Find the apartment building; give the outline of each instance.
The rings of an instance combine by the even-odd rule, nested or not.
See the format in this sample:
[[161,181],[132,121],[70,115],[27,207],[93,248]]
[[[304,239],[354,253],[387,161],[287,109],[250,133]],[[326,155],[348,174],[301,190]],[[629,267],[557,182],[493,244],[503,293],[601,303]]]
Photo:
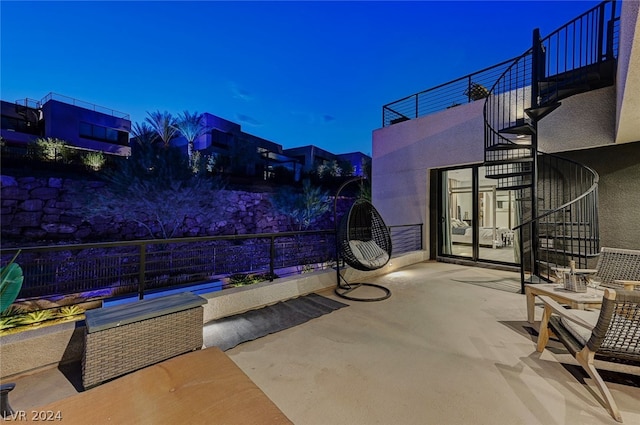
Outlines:
[[40,137],[48,137],[61,139],[67,142],[70,147],[86,151],[98,151],[114,155],[127,156],[131,154],[129,143],[129,136],[131,129],[131,122],[128,114],[53,93],[49,93],[42,100],[22,99],[14,102],[0,101],[1,125],[0,133],[6,146],[19,150],[26,149],[28,144]]
[[[1,131],[5,151],[24,152],[35,139],[42,137],[58,138],[67,142],[68,146],[82,151],[96,151],[119,156],[131,156],[130,140],[131,122],[128,114],[49,92],[42,100],[22,99],[14,102],[0,101],[2,122]],[[319,164],[335,161],[349,161],[355,175],[363,175],[363,165],[370,161],[370,157],[361,153],[335,154],[314,146],[306,146],[299,148],[285,149],[279,144],[243,131],[240,125],[210,113],[202,113],[202,126],[208,130],[194,140],[194,149],[203,156],[215,158],[219,166],[234,174],[255,177],[268,180],[286,175],[286,180],[299,181],[305,172],[310,172]],[[187,139],[179,134],[170,143],[187,151]]]

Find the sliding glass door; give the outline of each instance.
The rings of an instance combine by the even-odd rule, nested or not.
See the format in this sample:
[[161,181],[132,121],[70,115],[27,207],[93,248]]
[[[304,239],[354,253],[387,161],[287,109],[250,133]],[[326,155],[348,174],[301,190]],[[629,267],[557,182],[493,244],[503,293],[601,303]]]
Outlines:
[[511,229],[516,225],[516,192],[497,190],[495,180],[485,178],[485,168],[477,165],[463,168],[440,170],[439,222],[440,224],[439,255],[467,258],[467,259],[514,264],[518,261],[514,245],[514,233]]
[[466,167],[465,169],[447,170],[442,172],[443,191],[442,232],[444,233],[442,251],[445,254],[464,257],[473,257],[473,234],[474,212],[472,190],[472,169]]

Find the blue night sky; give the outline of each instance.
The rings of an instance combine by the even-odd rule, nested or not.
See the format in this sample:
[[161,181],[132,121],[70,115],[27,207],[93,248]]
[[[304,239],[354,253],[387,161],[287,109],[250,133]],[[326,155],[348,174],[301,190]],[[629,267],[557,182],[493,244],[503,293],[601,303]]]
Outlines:
[[143,122],[147,111],[208,112],[241,124],[244,131],[280,144],[285,148],[313,144],[336,153],[358,151],[371,154],[371,132],[381,126],[382,105],[522,54],[531,44],[532,30],[538,26],[544,36],[598,3],[594,1],[525,1],[303,2],[131,1],[15,2],[3,0],[0,4],[1,24],[0,98],[7,101],[29,98],[37,100],[52,92],[130,114],[132,122]]

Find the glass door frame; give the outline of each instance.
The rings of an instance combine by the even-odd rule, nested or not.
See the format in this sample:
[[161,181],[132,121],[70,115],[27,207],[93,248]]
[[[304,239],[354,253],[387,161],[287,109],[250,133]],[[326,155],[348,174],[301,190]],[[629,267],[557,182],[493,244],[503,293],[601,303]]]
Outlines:
[[[479,200],[481,191],[479,171],[483,166],[482,162],[478,164],[469,164],[462,166],[447,167],[434,170],[437,176],[435,180],[436,187],[434,188],[433,194],[437,193],[437,205],[434,210],[435,214],[436,242],[436,252],[438,257],[443,257],[466,260],[476,262],[512,265],[518,265],[518,263],[484,258],[480,256],[480,210]],[[449,196],[448,180],[445,178],[447,171],[460,170],[467,170],[471,170],[471,181],[472,209],[471,213],[472,241],[472,256],[457,255],[453,253],[445,253],[443,247],[445,239],[450,240],[451,236],[445,238],[443,234],[446,222],[444,209],[447,204],[443,198],[445,195]],[[484,186],[482,192],[487,192]],[[498,225],[493,221],[493,227]]]

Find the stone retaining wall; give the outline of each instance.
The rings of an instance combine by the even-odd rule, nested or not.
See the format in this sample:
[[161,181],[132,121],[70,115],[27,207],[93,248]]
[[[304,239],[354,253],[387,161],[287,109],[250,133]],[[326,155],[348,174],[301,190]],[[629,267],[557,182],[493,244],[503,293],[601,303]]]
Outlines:
[[[4,246],[24,246],[37,243],[62,241],[72,243],[149,239],[149,231],[139,224],[118,215],[88,218],[84,217],[81,209],[88,196],[109,196],[104,182],[75,180],[64,178],[46,178],[1,176],[1,233]],[[272,233],[294,230],[290,218],[276,212],[270,201],[271,194],[228,190],[215,191],[215,199],[207,199],[207,208],[190,216],[186,216],[172,237],[186,237],[243,234]],[[312,224],[311,229],[334,229],[332,209]],[[150,215],[147,225],[152,228],[156,225]],[[340,204],[343,211],[349,206],[349,201]]]

